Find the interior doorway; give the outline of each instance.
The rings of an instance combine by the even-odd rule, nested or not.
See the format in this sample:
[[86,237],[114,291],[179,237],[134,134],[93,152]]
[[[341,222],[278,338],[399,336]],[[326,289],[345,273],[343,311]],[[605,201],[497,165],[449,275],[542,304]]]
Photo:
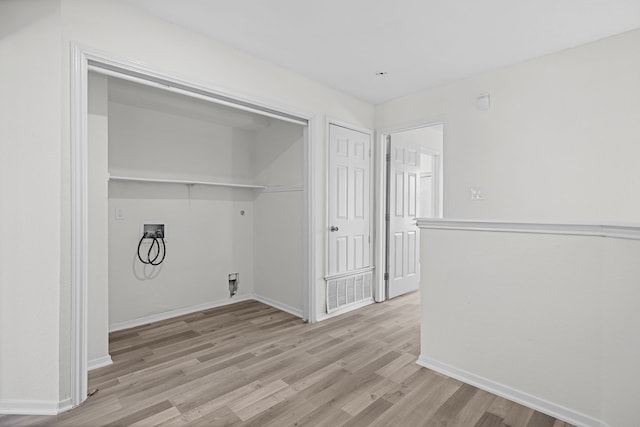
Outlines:
[[[298,315],[311,322],[316,322],[315,295],[312,291],[315,276],[314,259],[315,240],[314,229],[313,175],[310,168],[314,161],[311,140],[312,117],[263,102],[249,100],[245,97],[183,80],[131,62],[109,57],[74,45],[72,52],[71,99],[71,232],[71,327],[70,336],[72,405],[77,406],[87,398],[87,385],[89,334],[96,324],[89,317],[97,312],[92,311],[91,304],[96,291],[90,289],[92,266],[97,259],[95,247],[96,240],[88,229],[108,230],[106,208],[99,217],[92,214],[96,209],[93,183],[100,182],[101,193],[105,195],[108,176],[107,154],[105,150],[98,156],[103,166],[98,170],[91,167],[97,151],[89,145],[95,130],[105,131],[107,125],[108,103],[96,109],[88,104],[96,99],[89,99],[89,72],[135,84],[213,105],[230,107],[235,110],[252,113],[257,122],[270,121],[274,129],[281,127],[293,128],[297,133],[295,153],[298,159],[298,172],[294,185],[279,179],[270,184],[271,175],[262,177],[260,184],[230,181],[226,179],[202,179],[198,177],[158,177],[144,174],[110,177],[121,185],[123,180],[145,187],[143,191],[147,194],[151,185],[175,189],[186,186],[187,202],[195,205],[202,200],[192,190],[200,187],[233,194],[224,197],[235,203],[242,192],[242,206],[235,206],[233,213],[235,221],[247,221],[252,211],[242,207],[248,205],[258,208],[258,199],[247,201],[246,192],[257,191],[267,197],[279,197],[289,194],[297,198],[297,222],[301,226],[298,250],[302,260],[301,269],[302,276],[300,293],[302,301],[296,298]],[[134,211],[127,209],[121,210],[116,206],[108,209],[114,220],[121,220]],[[154,146],[149,154],[137,156],[138,163],[156,164],[156,160],[146,161],[159,148]],[[265,147],[258,144],[251,148],[249,159],[266,159],[267,153],[263,156],[250,154]],[[179,245],[178,229],[173,228],[173,240],[166,245]],[[146,234],[146,222],[157,225],[156,218],[144,217]],[[251,182],[258,175],[254,167],[252,176],[242,177]],[[260,207],[265,210],[279,203],[263,203]],[[267,304],[277,305],[272,299],[263,298]],[[131,235],[140,233],[135,223]],[[107,319],[104,303],[101,319]],[[164,135],[156,134],[150,144]],[[239,132],[235,129],[227,132],[233,136]],[[104,331],[109,322],[101,321]],[[162,235],[172,231],[163,227]],[[133,159],[124,153],[123,160]],[[195,103],[188,103],[190,112]],[[201,156],[189,161],[198,162]],[[231,276],[228,287],[231,293]],[[256,227],[262,231],[268,227]],[[252,295],[252,299],[259,299],[257,295]],[[230,272],[238,273],[234,267]],[[237,285],[237,273],[234,280]]]
[[[92,339],[99,334],[91,329],[95,304],[93,298],[98,282],[108,280],[108,298],[99,295],[100,309],[108,300],[108,326],[112,332],[246,299],[256,299],[303,318],[302,260],[303,230],[303,142],[306,125],[277,119],[118,78],[89,72],[89,169],[102,179],[108,173],[108,195],[103,179],[90,180],[90,222],[99,223],[108,215],[107,227],[97,227],[109,236],[99,240],[109,247],[97,257],[90,250],[89,361],[106,355],[104,351],[92,351]],[[96,97],[103,101],[104,107],[96,112]],[[107,124],[97,128],[94,124],[98,118]]]
[[420,281],[420,231],[416,223],[416,218],[442,218],[443,154],[444,124],[440,122],[381,132],[380,138],[379,187],[380,200],[378,204],[378,235],[383,237],[378,240],[377,250],[379,254],[378,261],[384,270],[378,276],[378,293],[383,296],[377,300],[387,300],[419,289]]
[[371,133],[364,129],[357,129],[330,119],[327,126],[328,142],[327,231],[327,257],[326,292],[327,315],[334,315],[373,302],[372,282],[373,270],[371,255],[372,251],[371,204],[370,172],[371,168]]

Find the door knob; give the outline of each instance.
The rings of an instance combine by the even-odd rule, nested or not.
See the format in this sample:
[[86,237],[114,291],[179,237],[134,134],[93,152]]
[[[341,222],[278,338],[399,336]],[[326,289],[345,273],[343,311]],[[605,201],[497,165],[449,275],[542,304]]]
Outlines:
[[331,226],[330,229],[331,232],[335,232],[339,230],[339,228],[335,226]]

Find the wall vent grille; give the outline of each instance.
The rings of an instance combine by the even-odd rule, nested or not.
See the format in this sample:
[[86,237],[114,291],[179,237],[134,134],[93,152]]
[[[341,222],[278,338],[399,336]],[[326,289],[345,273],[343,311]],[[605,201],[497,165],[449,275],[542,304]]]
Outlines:
[[331,313],[348,306],[372,299],[372,271],[368,271],[363,273],[358,273],[348,276],[327,280],[327,313]]

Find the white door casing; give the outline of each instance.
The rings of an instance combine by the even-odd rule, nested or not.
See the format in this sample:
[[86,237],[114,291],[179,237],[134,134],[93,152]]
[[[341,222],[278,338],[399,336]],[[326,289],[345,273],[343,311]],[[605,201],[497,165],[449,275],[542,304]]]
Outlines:
[[388,235],[388,298],[392,298],[414,290],[418,290],[420,277],[419,250],[420,246],[419,229],[416,224],[416,217],[418,216],[420,187],[420,149],[417,143],[403,140],[391,140],[390,146],[389,181],[389,212]]
[[[441,146],[439,150],[432,150],[421,144],[421,151],[434,156],[433,182],[434,200],[433,210],[435,218],[443,218],[443,182],[442,177],[443,163],[443,155],[442,148],[446,141],[447,118],[440,116],[409,123],[382,128],[377,131],[375,151],[377,154],[375,159],[376,175],[375,180],[377,191],[375,201],[375,211],[374,215],[376,236],[374,243],[375,265],[380,267],[375,274],[374,284],[376,301],[380,302],[389,298],[388,280],[384,277],[389,273],[388,253],[389,245],[388,223],[387,216],[389,201],[389,193],[388,189],[390,182],[389,170],[387,157],[392,157],[387,143],[389,136],[410,131],[434,126],[438,126],[442,128]],[[423,216],[419,211],[417,216]]]
[[329,155],[328,164],[329,168],[328,185],[328,250],[327,277],[338,275],[370,267],[371,240],[370,215],[370,156],[371,138],[369,134],[330,123],[329,128]]
[[312,170],[315,158],[312,141],[314,117],[306,112],[291,111],[284,107],[218,88],[183,80],[177,77],[143,66],[138,63],[108,56],[101,52],[72,44],[71,93],[70,174],[71,178],[71,319],[69,351],[71,368],[70,375],[71,398],[69,405],[62,410],[81,404],[87,397],[87,309],[88,281],[87,277],[88,251],[87,165],[88,79],[89,70],[176,92],[268,116],[300,124],[307,123],[304,133],[304,194],[305,204],[304,222],[305,226],[304,239],[304,315],[312,324],[318,319],[314,284],[316,279],[315,256],[316,245],[315,234],[315,199],[314,194],[315,182]]

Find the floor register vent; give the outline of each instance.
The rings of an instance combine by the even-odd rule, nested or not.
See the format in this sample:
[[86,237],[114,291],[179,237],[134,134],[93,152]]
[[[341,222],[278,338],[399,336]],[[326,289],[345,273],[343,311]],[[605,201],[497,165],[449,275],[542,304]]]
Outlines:
[[331,313],[348,306],[372,299],[372,271],[327,280],[327,313]]

